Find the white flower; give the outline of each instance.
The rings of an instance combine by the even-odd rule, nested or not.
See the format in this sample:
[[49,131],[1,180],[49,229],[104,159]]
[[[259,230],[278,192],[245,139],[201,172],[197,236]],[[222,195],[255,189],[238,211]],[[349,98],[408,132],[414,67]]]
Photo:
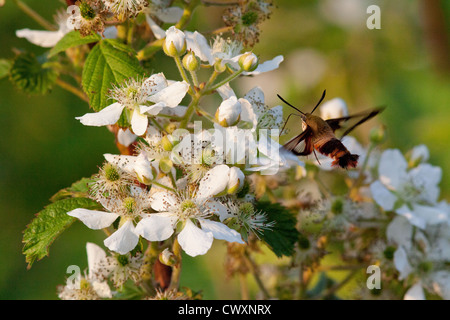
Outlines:
[[217,110],[216,115],[216,119],[221,126],[225,127],[232,126],[236,125],[240,118],[241,113],[242,109],[240,101],[234,96],[232,96],[222,102]]
[[66,214],[77,218],[83,222],[86,226],[94,230],[102,229],[111,226],[116,219],[120,217],[119,228],[104,241],[105,246],[112,251],[116,252],[123,255],[134,249],[138,243],[139,239],[139,235],[135,231],[134,221],[140,218],[145,214],[145,210],[150,206],[147,192],[139,188],[132,189],[131,196],[123,199],[116,199],[107,203],[107,207],[108,211],[104,211],[90,210],[81,208],[75,209]]
[[95,300],[103,298],[112,298],[112,293],[108,284],[103,277],[98,276],[101,268],[100,263],[102,260],[106,258],[106,253],[98,245],[91,243],[87,243],[86,246],[88,261],[88,272],[83,278],[80,273],[74,281],[68,278],[66,286],[59,288],[58,297],[63,300]]
[[[194,196],[189,192],[175,194],[167,191],[161,191],[152,195],[151,204],[152,208],[159,212],[150,214],[139,222],[136,228],[136,232],[149,241],[163,241],[171,237],[175,230],[181,228],[177,236],[178,241],[181,247],[188,255],[192,256],[203,255],[210,249],[214,238],[233,242],[244,243],[239,233],[229,228],[223,223],[214,221],[209,219],[212,215],[222,216],[226,216],[226,208],[220,203],[209,198],[206,198],[198,192]],[[200,183],[200,189],[209,189],[204,184],[208,184],[210,188],[214,188],[214,182],[210,181],[206,182],[202,180]]]
[[442,174],[441,168],[422,163],[415,168],[408,171],[408,165],[405,159],[398,149],[390,149],[384,151],[381,156],[378,169],[379,179],[371,184],[370,188],[374,199],[384,210],[394,210],[399,214],[404,216],[414,225],[423,229],[429,224],[436,224],[448,220],[446,213],[436,205],[439,194],[439,189],[438,184],[441,180]]
[[[142,135],[146,132],[148,125],[148,116],[155,116],[165,107],[175,108],[184,97],[188,89],[188,85],[184,82],[168,82],[163,74],[159,73],[152,76],[142,81],[140,80],[131,79],[125,83],[122,87],[116,87],[112,92],[111,97],[118,101],[95,113],[89,113],[77,118],[83,124],[89,126],[102,126],[116,124],[125,108],[130,114],[132,131],[138,136]],[[154,104],[148,105],[149,101]]]
[[326,102],[320,107],[321,117],[324,120],[343,117],[348,116],[348,111],[347,106],[344,100],[340,98],[335,98]]
[[[272,108],[269,108],[265,103],[265,96],[263,90],[257,86],[248,91],[244,96],[238,100],[240,103],[242,108],[241,115],[241,120],[252,124],[252,131],[254,131],[258,128],[263,129],[280,129],[284,121],[283,118],[283,107],[279,105]],[[224,85],[217,90],[223,99],[225,100],[236,96],[234,92],[229,85]]]
[[409,288],[407,292],[405,293],[404,300],[425,300],[425,295],[424,290],[423,290],[421,281],[420,281],[416,283],[416,284]]
[[16,31],[16,36],[20,38],[25,38],[30,42],[41,47],[50,48],[56,45],[56,43],[68,33],[71,29],[67,25],[67,19],[70,16],[63,11],[62,12],[58,12],[55,18],[55,21],[58,27],[57,31],[45,31],[39,30],[21,29]]
[[[239,60],[242,56],[246,55],[252,58],[252,62],[254,59],[251,53],[247,52],[241,55],[242,45],[240,42],[230,40],[226,40],[218,36],[214,40],[212,47],[210,47],[205,37],[197,32],[185,32],[188,50],[192,50],[195,54],[198,57],[203,61],[208,62],[212,67],[218,60],[222,66],[229,65],[236,70],[240,70]],[[280,55],[272,59],[259,64],[256,69],[250,72],[243,72],[244,75],[255,75],[277,69],[283,60],[283,56]]]

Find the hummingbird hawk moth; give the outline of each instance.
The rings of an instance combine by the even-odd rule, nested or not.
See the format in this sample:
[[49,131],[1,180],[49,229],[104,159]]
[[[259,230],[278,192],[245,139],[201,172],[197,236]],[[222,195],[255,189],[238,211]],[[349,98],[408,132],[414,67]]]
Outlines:
[[[379,108],[347,116],[343,117],[324,120],[321,117],[313,115],[313,113],[323,100],[327,91],[324,90],[322,97],[310,113],[305,113],[301,111],[288,102],[279,95],[277,95],[282,101],[300,113],[300,115],[292,113],[288,116],[281,132],[283,131],[291,115],[301,116],[303,131],[282,146],[282,147],[298,156],[306,156],[313,153],[320,164],[315,151],[316,150],[322,154],[333,159],[332,166],[338,166],[345,169],[357,167],[359,155],[355,154],[351,154],[340,140],[359,125],[372,118],[385,109]],[[343,132],[339,140],[336,136],[335,131],[341,128],[343,123],[356,118],[362,118]],[[304,140],[304,149],[300,143]]]

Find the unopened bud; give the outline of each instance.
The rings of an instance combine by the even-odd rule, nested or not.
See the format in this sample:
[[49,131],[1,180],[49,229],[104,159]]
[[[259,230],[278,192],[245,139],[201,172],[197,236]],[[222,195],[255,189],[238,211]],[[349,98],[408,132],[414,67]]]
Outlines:
[[164,158],[160,160],[159,164],[159,168],[162,172],[166,174],[170,173],[173,167],[173,162],[168,158]]
[[239,65],[244,71],[249,72],[253,71],[258,67],[259,61],[258,57],[253,53],[251,52],[246,52],[248,53],[244,53],[239,59]]
[[182,61],[184,68],[189,71],[197,71],[200,67],[200,60],[195,54],[193,51],[189,51],[184,57]]
[[174,26],[171,26],[167,31],[165,40],[163,44],[163,49],[166,54],[171,57],[180,56],[186,51],[186,43],[185,34]]
[[163,264],[169,266],[174,266],[177,262],[175,255],[166,248],[166,249],[159,254],[159,261]]
[[370,141],[375,144],[379,144],[383,143],[386,137],[385,130],[384,126],[379,126],[371,129],[370,134]]
[[239,122],[241,113],[242,112],[242,108],[241,104],[235,96],[233,96],[223,101],[219,107],[216,112],[215,117],[219,124],[223,127],[234,126]]

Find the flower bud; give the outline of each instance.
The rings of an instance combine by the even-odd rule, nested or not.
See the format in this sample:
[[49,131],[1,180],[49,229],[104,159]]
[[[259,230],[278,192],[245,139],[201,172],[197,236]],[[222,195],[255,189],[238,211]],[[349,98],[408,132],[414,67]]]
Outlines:
[[344,100],[340,98],[335,98],[326,102],[321,106],[320,110],[322,119],[327,120],[327,119],[338,118],[348,116],[348,111],[347,106]]
[[258,67],[259,61],[258,57],[253,53],[251,52],[246,52],[248,53],[244,53],[239,59],[239,65],[244,71],[249,72],[253,71]]
[[245,176],[243,172],[237,167],[231,167],[229,173],[228,189],[227,192],[229,194],[233,194],[239,191],[244,185]]
[[173,167],[173,162],[168,158],[164,158],[160,160],[159,164],[159,168],[162,172],[166,174],[170,173]]
[[177,262],[175,255],[166,248],[166,249],[162,251],[159,255],[159,261],[163,264],[169,266],[174,266]]
[[241,104],[235,96],[233,96],[223,101],[219,107],[216,112],[215,117],[219,124],[223,127],[234,126],[239,122],[242,109]]
[[216,59],[216,60],[214,64],[214,70],[218,73],[223,73],[226,69],[226,65],[222,63],[222,60],[220,59]]
[[182,61],[184,68],[189,71],[197,71],[200,67],[200,60],[195,54],[193,51],[189,51],[184,57]]
[[185,34],[174,26],[171,26],[167,31],[165,40],[163,44],[163,49],[166,54],[171,57],[180,56],[186,51],[186,43]]
[[380,144],[386,139],[385,130],[384,126],[380,126],[378,127],[372,128],[370,132],[370,141],[375,144]]

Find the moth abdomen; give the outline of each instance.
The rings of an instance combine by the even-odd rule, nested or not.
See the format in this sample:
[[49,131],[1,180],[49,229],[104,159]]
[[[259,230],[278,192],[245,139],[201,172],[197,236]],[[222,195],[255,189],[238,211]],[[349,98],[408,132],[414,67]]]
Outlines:
[[359,156],[355,154],[351,154],[348,150],[342,143],[338,138],[333,138],[320,145],[315,144],[315,148],[322,154],[329,157],[333,158],[334,160],[332,163],[333,166],[339,166],[346,169],[349,168],[353,168],[357,166]]

